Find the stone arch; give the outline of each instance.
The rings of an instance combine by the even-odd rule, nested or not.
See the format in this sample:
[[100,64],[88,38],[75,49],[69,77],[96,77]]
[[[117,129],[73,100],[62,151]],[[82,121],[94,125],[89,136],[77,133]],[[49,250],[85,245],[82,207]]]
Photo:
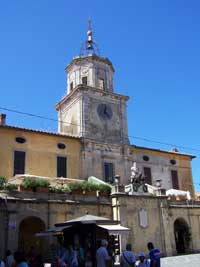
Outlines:
[[174,235],[176,247],[177,254],[183,254],[189,252],[191,240],[191,236],[190,229],[187,222],[186,222],[184,218],[177,218],[174,222]]
[[27,217],[26,217],[20,222],[19,227],[18,246],[19,249],[22,250],[26,252],[30,249],[30,246],[34,246],[39,251],[43,251],[43,240],[35,235],[37,233],[45,230],[46,227],[44,222],[43,221],[43,220],[38,217],[34,216],[29,216]]

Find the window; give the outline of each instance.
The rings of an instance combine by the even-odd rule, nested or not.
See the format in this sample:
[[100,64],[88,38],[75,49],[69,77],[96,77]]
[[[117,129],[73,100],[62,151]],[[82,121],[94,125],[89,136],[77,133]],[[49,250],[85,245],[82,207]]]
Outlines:
[[25,172],[25,152],[21,151],[14,151],[14,175],[19,174],[24,174]]
[[151,168],[147,167],[144,167],[144,171],[145,183],[150,184],[148,185],[152,185],[152,179],[151,172]]
[[71,82],[70,85],[70,91],[74,90],[73,89],[73,82]]
[[144,162],[145,161],[149,161],[149,157],[145,155],[143,157]]
[[175,170],[171,170],[171,174],[172,184],[173,189],[179,189],[178,176],[178,172]]
[[105,88],[104,79],[100,78],[98,80],[98,88],[103,89],[104,91]]
[[26,142],[26,139],[22,137],[16,137],[15,139],[17,143],[21,143],[22,144]]
[[63,143],[58,143],[57,146],[59,149],[65,149],[66,147],[67,146]]
[[104,178],[105,182],[113,183],[114,181],[114,167],[113,163],[104,163]]
[[82,84],[86,86],[87,84],[87,77],[82,77]]
[[67,158],[63,156],[58,156],[57,159],[57,177],[67,177]]
[[173,165],[177,164],[176,163],[176,160],[172,159],[171,161],[170,159],[170,163]]

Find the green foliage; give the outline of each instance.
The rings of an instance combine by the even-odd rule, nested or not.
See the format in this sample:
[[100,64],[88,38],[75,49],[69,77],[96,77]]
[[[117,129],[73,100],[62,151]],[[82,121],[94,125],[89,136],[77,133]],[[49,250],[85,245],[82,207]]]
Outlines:
[[51,184],[50,188],[49,186],[50,192],[55,193],[69,193],[72,191],[68,188],[70,187],[66,184],[62,185],[60,185],[52,186]]
[[88,192],[97,191],[97,190],[103,193],[110,194],[111,192],[111,187],[105,184],[96,184],[92,182],[85,181],[81,183],[76,182],[72,182],[68,184],[68,187],[71,192],[82,191]]
[[43,187],[47,187],[45,188],[49,187],[49,181],[45,179],[37,179],[38,185],[38,186]]
[[60,185],[53,186],[51,184],[49,188],[50,192],[55,193],[59,193],[63,192],[63,187]]
[[6,183],[6,178],[2,176],[0,176],[0,187],[3,187]]
[[32,178],[25,178],[22,183],[22,185],[26,188],[32,188],[33,191],[35,191],[37,187],[49,187],[49,183],[48,180],[44,179],[42,179],[36,178],[38,179]]
[[78,191],[82,191],[82,189],[80,183],[76,182],[70,182],[68,185],[70,191],[73,192]]
[[17,190],[17,185],[15,184],[6,183],[4,187],[6,190],[12,191]]
[[110,194],[111,192],[111,187],[105,184],[99,184],[98,187],[99,185],[99,190],[100,192]]
[[68,185],[69,184],[64,184],[62,187],[62,191],[66,193],[70,193],[71,191]]
[[83,191],[88,192],[94,191],[98,190],[99,186],[96,184],[92,182],[85,181],[81,183],[80,186]]

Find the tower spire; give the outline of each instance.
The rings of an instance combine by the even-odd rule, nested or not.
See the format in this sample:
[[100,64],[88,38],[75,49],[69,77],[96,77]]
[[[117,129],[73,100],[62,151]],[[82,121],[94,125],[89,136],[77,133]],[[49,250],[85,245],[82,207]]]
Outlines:
[[91,24],[91,22],[89,19],[87,22],[87,41],[84,42],[82,46],[80,51],[80,55],[85,55],[94,54],[99,55],[99,49],[98,45],[93,39],[93,32]]

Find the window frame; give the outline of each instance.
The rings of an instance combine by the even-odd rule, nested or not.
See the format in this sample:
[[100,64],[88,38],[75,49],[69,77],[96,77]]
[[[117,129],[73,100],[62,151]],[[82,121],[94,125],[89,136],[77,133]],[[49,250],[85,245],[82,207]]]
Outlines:
[[[57,155],[56,158],[56,177],[59,178],[63,178],[61,177],[66,178],[67,178],[67,156],[65,155]],[[64,176],[59,176],[58,173],[59,175],[58,164],[58,158],[65,158],[65,162],[66,166],[65,165],[66,168],[65,169],[66,175]]]
[[[115,171],[115,166],[113,162],[108,161],[104,161],[103,164],[103,169],[104,181],[108,183],[112,183],[110,184],[114,183]],[[111,166],[112,166],[112,173],[113,177],[110,177],[106,178],[106,165]],[[110,170],[109,171],[110,173]]]
[[[174,169],[172,169],[170,170],[171,178],[172,188],[178,190],[180,190],[179,181],[178,170]],[[176,176],[175,180],[176,179],[178,180],[174,181],[173,180],[173,172],[175,174],[176,172],[176,175],[174,177]],[[178,187],[174,187],[175,183],[177,186]]]
[[[24,150],[14,149],[13,152],[13,176],[23,174],[27,173],[26,172],[26,151]],[[15,158],[16,160],[15,153],[17,152],[24,153],[24,161],[23,172],[22,173],[18,173],[16,172],[15,163]]]

